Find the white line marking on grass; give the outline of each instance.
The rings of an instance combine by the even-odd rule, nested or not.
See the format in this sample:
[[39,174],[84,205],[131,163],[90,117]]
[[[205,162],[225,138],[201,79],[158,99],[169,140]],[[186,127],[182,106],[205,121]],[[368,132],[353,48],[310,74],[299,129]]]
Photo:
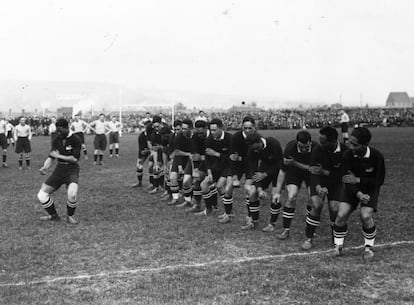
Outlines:
[[[41,279],[32,281],[23,281],[12,283],[0,283],[0,287],[9,287],[26,286],[44,284],[51,284],[57,282],[72,281],[106,277],[128,274],[135,274],[153,272],[159,272],[179,269],[200,268],[222,264],[238,264],[246,262],[274,259],[283,259],[298,256],[309,256],[333,252],[332,248],[327,250],[304,252],[296,252],[283,254],[259,256],[257,257],[243,257],[234,259],[220,260],[215,260],[202,263],[195,263],[171,265],[160,267],[146,268],[146,267],[135,269],[104,272],[93,274],[86,274],[74,276],[50,277],[45,277]],[[379,248],[414,244],[414,241],[400,241],[396,242],[380,244],[376,244],[374,248]],[[347,247],[344,249],[349,250],[356,250],[364,247],[362,244],[361,246]]]

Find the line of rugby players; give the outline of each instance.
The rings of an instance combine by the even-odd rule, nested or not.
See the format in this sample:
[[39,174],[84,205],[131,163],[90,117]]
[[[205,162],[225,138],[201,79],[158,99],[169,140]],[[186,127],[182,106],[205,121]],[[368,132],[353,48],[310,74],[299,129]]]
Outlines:
[[[282,240],[288,239],[292,220],[295,215],[297,194],[304,182],[308,192],[305,240],[301,246],[303,250],[311,250],[316,228],[319,226],[324,199],[328,200],[329,214],[332,225],[332,237],[336,245],[336,253],[340,256],[346,231],[346,219],[337,219],[339,209],[345,183],[354,186],[360,185],[363,178],[358,178],[365,173],[354,174],[344,173],[343,158],[349,147],[338,141],[338,133],[334,127],[326,126],[319,130],[319,143],[312,141],[310,133],[304,129],[298,132],[295,139],[289,142],[283,152],[279,141],[272,137],[263,137],[256,131],[255,120],[248,116],[244,117],[241,130],[231,134],[223,130],[223,122],[219,119],[215,118],[208,122],[204,119],[193,121],[189,119],[173,121],[173,132],[157,115],[151,120],[146,120],[145,130],[138,137],[137,182],[134,187],[142,186],[144,163],[148,159],[149,185],[148,189],[151,195],[163,190],[161,197],[168,205],[185,208],[187,212],[202,216],[211,215],[218,211],[218,200],[223,201],[224,213],[218,216],[218,223],[229,223],[234,218],[233,205],[233,189],[240,186],[240,180],[245,176],[244,190],[247,212],[245,224],[241,226],[241,230],[255,230],[259,225],[260,202],[267,197],[266,189],[271,187],[270,222],[261,229],[265,232],[273,232],[279,215],[282,214],[283,229],[277,237]],[[356,190],[357,204],[374,205],[369,211],[375,211],[380,186],[383,182],[385,173],[383,162],[365,175],[379,177],[375,185],[376,198],[368,198],[368,191]],[[361,215],[366,248],[370,248],[374,242],[376,230],[371,214],[367,216]],[[368,146],[371,136],[367,139],[366,128],[359,128],[354,135],[354,145]],[[287,190],[287,198],[283,208],[280,200],[283,185]],[[344,177],[350,178],[344,183]],[[354,207],[348,211],[348,216]],[[372,147],[371,151],[378,152]],[[364,160],[362,155],[359,159]],[[366,148],[364,152],[366,158]]]

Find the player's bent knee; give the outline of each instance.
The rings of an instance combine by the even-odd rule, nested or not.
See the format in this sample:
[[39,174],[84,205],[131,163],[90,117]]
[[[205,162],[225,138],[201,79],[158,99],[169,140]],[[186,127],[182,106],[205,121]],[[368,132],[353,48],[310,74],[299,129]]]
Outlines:
[[50,198],[49,194],[42,190],[40,190],[37,195],[38,200],[42,203],[44,203],[48,202],[49,198]]
[[361,213],[361,217],[360,215],[361,220],[364,224],[368,224],[373,222],[373,218],[371,213]]
[[288,194],[287,202],[288,201],[290,203],[294,204],[296,201],[297,197],[296,193],[295,195],[290,195]]

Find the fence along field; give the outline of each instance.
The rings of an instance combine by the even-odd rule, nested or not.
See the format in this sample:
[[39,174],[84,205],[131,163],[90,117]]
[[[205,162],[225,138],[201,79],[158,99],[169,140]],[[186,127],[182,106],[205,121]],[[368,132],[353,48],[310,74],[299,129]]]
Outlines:
[[[317,303],[332,304],[408,304],[414,300],[413,223],[414,209],[412,205],[413,165],[412,153],[414,145],[412,128],[372,129],[374,146],[383,151],[386,159],[387,173],[386,184],[382,189],[379,212],[376,216],[379,232],[375,260],[367,266],[362,261],[358,247],[362,242],[359,220],[355,215],[351,218],[344,258],[332,259],[326,251],[330,249],[328,216],[324,214],[313,254],[302,254],[298,247],[303,240],[304,214],[299,206],[306,198],[302,189],[298,200],[298,212],[293,222],[291,238],[286,241],[280,242],[274,234],[264,234],[260,230],[245,233],[240,230],[245,214],[242,190],[237,190],[235,194],[236,218],[231,224],[219,225],[214,217],[198,218],[188,215],[180,209],[166,206],[157,195],[149,195],[143,190],[132,189],[128,186],[135,181],[135,166],[138,136],[129,135],[121,138],[121,159],[110,160],[106,155],[103,167],[92,167],[92,161],[81,160],[81,181],[77,214],[80,224],[74,227],[64,223],[42,223],[38,219],[43,212],[36,200],[36,194],[45,177],[37,172],[47,154],[49,137],[33,137],[32,171],[17,171],[17,157],[9,150],[8,169],[1,168],[0,219],[0,304],[307,304]],[[276,136],[284,146],[295,135],[296,131],[267,131],[266,135]],[[65,191],[61,188],[55,197],[60,215],[65,213]],[[266,225],[269,215],[269,202],[261,206],[261,225]],[[87,137],[88,151],[92,152],[92,137]],[[312,130],[312,134],[316,139],[318,130]],[[282,227],[280,218],[277,225],[278,231]]]

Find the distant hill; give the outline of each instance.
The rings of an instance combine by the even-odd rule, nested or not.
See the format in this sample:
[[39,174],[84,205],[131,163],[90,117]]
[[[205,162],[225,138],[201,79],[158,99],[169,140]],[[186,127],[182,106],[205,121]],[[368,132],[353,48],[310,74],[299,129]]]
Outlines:
[[253,102],[266,108],[297,107],[301,105],[308,107],[306,102],[279,101],[268,97],[243,96],[208,93],[187,92],[183,91],[139,88],[129,88],[111,83],[92,82],[53,81],[13,80],[0,80],[0,111],[4,112],[10,109],[14,112],[19,112],[23,109],[30,112],[38,111],[40,113],[45,109],[54,111],[58,108],[70,106],[81,110],[88,111],[92,108],[94,112],[107,111],[113,111],[119,109],[119,102],[122,95],[122,105],[130,110],[143,110],[147,107],[171,105],[181,103],[189,108],[206,109],[212,108],[221,109],[227,109],[233,106],[240,106],[242,101]]

